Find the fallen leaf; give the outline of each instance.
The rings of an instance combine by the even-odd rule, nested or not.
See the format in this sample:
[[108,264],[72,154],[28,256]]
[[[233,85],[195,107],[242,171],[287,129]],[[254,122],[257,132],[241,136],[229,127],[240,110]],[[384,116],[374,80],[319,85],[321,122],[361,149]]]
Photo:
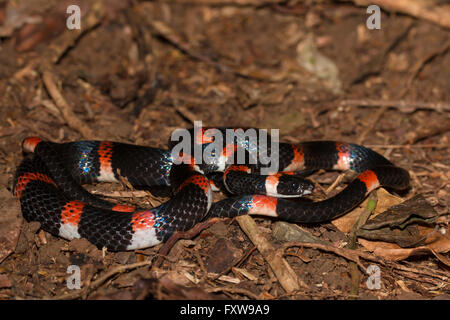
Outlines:
[[242,250],[235,247],[231,241],[225,238],[219,238],[213,248],[212,247],[211,253],[206,259],[205,264],[206,270],[210,273],[215,273],[219,274],[229,269],[237,263],[243,254]]
[[328,244],[328,242],[321,239],[313,235],[308,231],[298,226],[298,225],[282,221],[277,221],[273,226],[272,236],[276,239],[282,241],[294,241],[315,243]]
[[[333,223],[341,232],[347,233],[351,231],[354,224],[360,215],[364,212],[366,207],[369,200],[367,199],[357,207],[345,215],[339,218],[332,221],[332,225]],[[401,198],[393,195],[382,188],[380,188],[376,191],[378,200],[376,208],[374,214],[370,217],[372,219],[389,208],[395,205],[400,204],[404,200]]]
[[370,220],[357,231],[357,236],[369,240],[376,240],[395,243],[402,247],[406,248],[417,247],[434,241],[429,238],[434,236],[432,232],[435,225],[434,223],[438,217],[438,213],[434,209],[425,199],[422,195],[418,194],[412,198],[392,207]]
[[421,194],[419,194],[409,199],[391,207],[382,213],[376,216],[364,225],[362,228],[368,230],[380,229],[387,226],[392,228],[393,227],[403,228],[414,222],[431,223],[435,221],[438,215],[437,213]]
[[[426,238],[433,241],[426,245],[413,248],[403,248],[396,244],[392,243],[377,241],[371,241],[363,239],[358,239],[359,243],[369,250],[373,252],[375,255],[380,256],[386,259],[396,261],[400,261],[412,256],[418,256],[422,255],[433,254],[442,262],[450,266],[448,259],[440,254],[450,251],[449,227],[446,228],[445,234],[432,228],[428,228],[430,236]],[[422,234],[426,229],[422,229]]]

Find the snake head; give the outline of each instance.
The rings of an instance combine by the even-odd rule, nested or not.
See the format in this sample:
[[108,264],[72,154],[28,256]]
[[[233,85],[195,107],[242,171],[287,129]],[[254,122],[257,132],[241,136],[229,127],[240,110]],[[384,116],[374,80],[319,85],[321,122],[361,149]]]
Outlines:
[[276,190],[277,195],[274,196],[286,198],[293,197],[299,197],[307,195],[312,193],[314,189],[314,184],[310,181],[299,177],[294,175],[283,175],[278,178],[278,182]]

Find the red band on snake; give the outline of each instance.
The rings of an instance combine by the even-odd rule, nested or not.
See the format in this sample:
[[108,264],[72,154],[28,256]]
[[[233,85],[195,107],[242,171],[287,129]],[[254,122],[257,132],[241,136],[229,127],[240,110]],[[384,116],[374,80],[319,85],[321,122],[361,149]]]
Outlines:
[[[22,162],[17,169],[14,181],[14,194],[19,199],[24,217],[29,221],[39,221],[44,230],[67,239],[86,238],[100,248],[105,247],[112,251],[144,248],[166,241],[174,232],[188,230],[197,223],[212,217],[232,217],[244,214],[266,215],[297,223],[318,223],[328,221],[344,214],[359,204],[369,192],[380,186],[403,190],[409,186],[409,175],[407,171],[396,166],[375,151],[359,145],[332,141],[314,141],[297,144],[280,143],[278,153],[280,173],[264,176],[257,173],[259,164],[255,166],[245,163],[240,166],[194,164],[192,156],[184,155],[190,160],[190,164],[174,164],[170,150],[106,141],[79,141],[58,144],[33,137],[24,140],[23,150],[30,153]],[[155,208],[138,208],[121,204],[115,204],[92,195],[83,188],[82,184],[100,181],[119,181],[119,171],[135,188],[149,188],[170,195],[170,200]],[[290,186],[300,193],[306,194],[312,192],[312,183],[305,181],[297,182],[296,171],[318,169],[353,170],[360,174],[343,191],[328,199],[316,202],[302,202],[289,200],[290,192],[282,189]],[[212,203],[211,184],[223,189],[231,197]],[[223,146],[222,159],[229,158],[239,148],[235,144]],[[209,143],[213,142],[213,134],[205,137],[196,136],[193,142]],[[276,198],[281,194],[286,198]],[[209,132],[202,129],[201,134]],[[223,132],[224,128],[216,129]]]

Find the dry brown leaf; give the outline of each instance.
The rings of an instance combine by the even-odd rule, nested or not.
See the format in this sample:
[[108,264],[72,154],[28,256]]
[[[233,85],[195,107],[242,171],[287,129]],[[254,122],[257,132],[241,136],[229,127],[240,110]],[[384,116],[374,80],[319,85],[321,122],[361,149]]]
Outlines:
[[433,228],[425,227],[420,227],[422,236],[428,235],[426,240],[427,244],[426,245],[413,248],[402,248],[396,244],[378,241],[371,241],[363,239],[358,240],[360,244],[361,244],[370,251],[372,251],[375,255],[383,257],[387,259],[397,261],[405,259],[411,256],[427,254],[432,253],[442,262],[448,265],[449,259],[439,253],[445,253],[450,251],[450,238],[448,235],[450,230],[449,227],[442,233]]
[[272,232],[272,236],[276,239],[284,242],[295,241],[315,243],[328,244],[328,242],[321,239],[313,235],[308,231],[302,228],[296,224],[290,223],[283,221],[278,221],[273,224]]
[[[350,232],[354,224],[358,218],[364,211],[367,206],[368,200],[367,198],[366,200],[353,210],[345,215],[331,222],[340,230],[345,233]],[[382,188],[380,188],[376,191],[378,200],[376,208],[374,214],[370,217],[372,218],[385,211],[392,206],[396,205],[404,201],[402,198],[393,195]]]
[[230,240],[226,238],[219,238],[210,253],[205,260],[205,264],[206,270],[210,273],[216,273],[220,274],[228,270],[233,266],[240,260],[243,255],[243,250],[236,248]]
[[446,265],[450,267],[450,259],[443,255],[439,253],[434,250],[432,250],[433,255],[435,255],[438,259],[439,260]]

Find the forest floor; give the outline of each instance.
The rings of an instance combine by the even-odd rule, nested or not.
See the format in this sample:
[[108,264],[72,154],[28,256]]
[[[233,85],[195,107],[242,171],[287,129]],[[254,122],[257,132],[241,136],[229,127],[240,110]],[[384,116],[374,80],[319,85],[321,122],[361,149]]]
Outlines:
[[[0,299],[217,299],[446,299],[450,298],[448,199],[450,172],[450,31],[438,24],[399,13],[381,11],[381,29],[368,30],[366,8],[356,6],[350,2],[316,1],[197,1],[70,1],[28,1],[0,2],[0,108]],[[25,137],[37,135],[44,139],[59,142],[87,139],[103,139],[166,148],[170,133],[177,128],[191,127],[196,119],[206,126],[257,127],[280,130],[280,140],[295,143],[311,140],[338,140],[366,145],[411,173],[411,188],[404,194],[392,195],[380,189],[374,194],[378,199],[376,214],[404,201],[410,201],[398,217],[386,220],[379,232],[358,233],[354,244],[353,224],[365,210],[366,202],[349,214],[332,222],[319,225],[292,225],[265,218],[255,218],[258,233],[287,265],[292,278],[284,279],[259,246],[242,228],[243,220],[219,221],[191,239],[179,240],[159,266],[154,263],[161,246],[127,252],[105,252],[82,240],[67,241],[40,230],[38,223],[25,222],[11,190],[15,169],[23,158],[20,145]],[[101,183],[85,188],[125,203],[136,203],[150,207],[166,201],[120,185]],[[310,176],[318,187],[315,199],[324,199],[342,190],[348,182],[347,175],[336,187],[333,183],[340,173],[320,171]],[[81,32],[66,29],[66,9],[69,4],[80,4],[83,15]],[[67,288],[70,264],[81,267],[81,290]],[[377,271],[370,275],[369,265]]]

